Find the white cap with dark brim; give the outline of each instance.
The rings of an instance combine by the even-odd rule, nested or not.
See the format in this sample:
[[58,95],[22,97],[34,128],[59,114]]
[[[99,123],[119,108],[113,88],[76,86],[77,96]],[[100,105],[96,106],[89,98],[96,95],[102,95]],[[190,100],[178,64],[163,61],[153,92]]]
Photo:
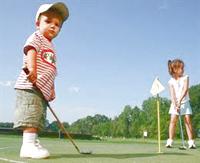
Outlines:
[[36,14],[36,16],[35,21],[37,22],[40,15],[41,14],[51,9],[58,11],[59,14],[61,15],[63,23],[66,19],[67,21],[68,15],[69,17],[69,13],[68,9],[65,4],[61,2],[56,2],[58,3],[48,4],[44,4],[40,6]]

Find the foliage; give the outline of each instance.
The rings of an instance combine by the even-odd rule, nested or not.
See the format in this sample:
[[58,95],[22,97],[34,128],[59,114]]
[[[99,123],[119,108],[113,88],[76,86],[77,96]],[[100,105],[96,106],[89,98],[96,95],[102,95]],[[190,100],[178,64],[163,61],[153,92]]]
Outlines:
[[10,122],[0,122],[0,128],[12,128],[14,124]]
[[200,84],[198,85],[192,86],[189,91],[190,97],[190,101],[193,112],[193,120],[192,118],[193,127],[195,131],[196,135],[200,130]]
[[[170,105],[170,100],[166,98],[161,97],[158,99],[155,97],[151,97],[143,101],[141,108],[137,106],[132,107],[129,105],[125,106],[120,114],[112,119],[104,115],[97,114],[93,116],[88,116],[84,118],[79,119],[70,125],[66,122],[63,122],[64,127],[71,133],[100,136],[101,137],[133,137],[135,138],[142,137],[144,131],[148,131],[148,137],[153,138],[157,138],[157,99],[159,100],[160,108],[160,117],[161,139],[166,139],[168,136],[168,128],[169,124],[170,116],[168,112]],[[189,88],[190,100],[191,105],[193,112],[193,121],[192,119],[195,134],[200,134],[200,85],[196,85]],[[47,127],[46,130],[52,132],[59,132],[59,127],[56,121],[49,123],[47,119],[46,124]],[[14,123],[0,123],[0,128],[12,128]],[[176,136],[179,137],[179,127],[177,124],[177,129]]]

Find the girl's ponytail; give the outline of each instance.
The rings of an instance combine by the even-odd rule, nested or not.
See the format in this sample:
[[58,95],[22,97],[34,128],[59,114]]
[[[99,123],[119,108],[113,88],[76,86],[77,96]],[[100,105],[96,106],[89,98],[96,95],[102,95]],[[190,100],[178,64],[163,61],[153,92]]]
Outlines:
[[170,75],[171,75],[173,74],[172,69],[172,65],[171,67],[172,61],[170,60],[168,60],[168,70]]

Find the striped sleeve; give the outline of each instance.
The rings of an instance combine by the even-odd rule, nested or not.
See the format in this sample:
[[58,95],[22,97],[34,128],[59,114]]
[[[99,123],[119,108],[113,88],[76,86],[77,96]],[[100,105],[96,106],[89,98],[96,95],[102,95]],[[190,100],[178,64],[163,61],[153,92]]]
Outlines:
[[41,40],[39,36],[35,33],[33,33],[27,40],[24,46],[24,54],[27,54],[28,51],[33,48],[37,51],[35,52],[39,52],[41,43]]

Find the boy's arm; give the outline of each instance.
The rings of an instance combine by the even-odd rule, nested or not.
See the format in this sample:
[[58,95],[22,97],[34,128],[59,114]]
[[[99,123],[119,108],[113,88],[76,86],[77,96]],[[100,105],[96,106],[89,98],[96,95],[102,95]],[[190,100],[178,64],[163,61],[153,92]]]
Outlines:
[[36,57],[37,53],[35,49],[30,49],[29,51],[28,49],[27,56],[27,60],[26,67],[28,68],[29,72],[29,74],[27,76],[28,80],[34,84],[36,82],[37,78],[37,72]]

